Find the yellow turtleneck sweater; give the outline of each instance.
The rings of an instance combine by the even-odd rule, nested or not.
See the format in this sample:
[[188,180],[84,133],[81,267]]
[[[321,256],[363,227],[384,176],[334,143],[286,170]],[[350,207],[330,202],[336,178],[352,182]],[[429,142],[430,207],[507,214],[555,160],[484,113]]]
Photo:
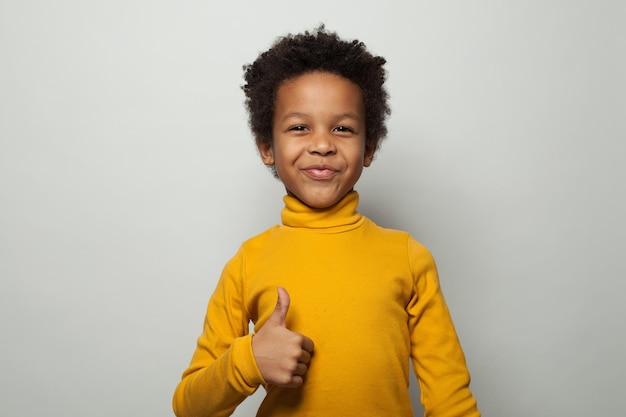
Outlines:
[[[282,223],[245,242],[226,266],[208,305],[204,328],[191,362],[174,394],[173,407],[178,417],[217,417],[230,415],[238,404],[263,384],[267,390],[267,395],[257,414],[261,417],[297,416],[318,417],[396,417],[413,416],[408,390],[410,358],[419,381],[426,417],[480,416],[469,388],[469,377],[464,356],[440,288],[435,264],[428,250],[404,232],[381,228],[357,212],[358,194],[353,190],[332,208],[320,210],[311,209],[293,197],[285,196]],[[286,288],[292,298],[287,318],[287,328],[307,336],[315,342],[315,350],[303,385],[298,388],[281,388],[265,384],[254,359],[248,325],[251,320],[258,331],[275,308],[278,285]]]

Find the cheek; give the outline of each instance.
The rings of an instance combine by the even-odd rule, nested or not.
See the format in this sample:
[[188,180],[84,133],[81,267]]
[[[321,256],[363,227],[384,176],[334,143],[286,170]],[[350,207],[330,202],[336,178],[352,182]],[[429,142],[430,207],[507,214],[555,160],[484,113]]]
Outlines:
[[274,157],[277,163],[290,164],[297,159],[302,152],[298,145],[294,142],[287,144],[283,143],[276,146],[274,146]]
[[292,163],[285,152],[282,150],[274,148],[274,168],[279,177],[284,178],[284,174],[285,174],[288,167],[292,165]]
[[357,164],[362,167],[368,160],[368,156],[367,158],[365,147],[363,146],[356,146],[350,149],[350,158],[353,162],[353,163]]

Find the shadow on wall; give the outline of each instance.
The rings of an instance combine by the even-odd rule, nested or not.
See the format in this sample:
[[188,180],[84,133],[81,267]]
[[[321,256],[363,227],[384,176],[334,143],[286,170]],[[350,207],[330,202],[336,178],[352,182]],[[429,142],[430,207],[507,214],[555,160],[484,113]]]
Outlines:
[[420,397],[421,393],[414,373],[411,369],[410,375],[411,374],[409,389],[409,391],[413,408],[414,416],[424,416],[424,409],[420,401]]

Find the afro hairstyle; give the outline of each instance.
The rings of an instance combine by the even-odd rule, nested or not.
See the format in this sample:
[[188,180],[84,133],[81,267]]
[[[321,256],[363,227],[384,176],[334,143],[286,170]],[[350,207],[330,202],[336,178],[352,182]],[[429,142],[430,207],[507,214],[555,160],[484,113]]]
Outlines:
[[312,32],[307,31],[300,34],[291,34],[278,38],[269,50],[260,54],[252,64],[244,65],[244,78],[246,82],[242,87],[246,97],[245,103],[249,116],[249,126],[258,144],[272,144],[272,130],[276,93],[282,83],[304,74],[318,71],[336,74],[345,78],[359,86],[363,93],[366,116],[366,148],[374,152],[378,149],[381,141],[387,134],[385,121],[390,112],[388,102],[388,94],[384,86],[386,75],[384,67],[386,60],[382,57],[373,55],[367,51],[364,43],[357,40],[348,41],[340,39],[336,33],[327,31],[322,24]]

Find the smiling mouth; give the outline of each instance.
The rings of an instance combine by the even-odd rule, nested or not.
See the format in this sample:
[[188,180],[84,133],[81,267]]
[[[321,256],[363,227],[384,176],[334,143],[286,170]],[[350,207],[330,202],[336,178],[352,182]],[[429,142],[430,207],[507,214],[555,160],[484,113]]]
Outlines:
[[332,178],[338,172],[334,170],[329,168],[308,168],[303,170],[308,176],[314,179],[320,180],[324,180]]

